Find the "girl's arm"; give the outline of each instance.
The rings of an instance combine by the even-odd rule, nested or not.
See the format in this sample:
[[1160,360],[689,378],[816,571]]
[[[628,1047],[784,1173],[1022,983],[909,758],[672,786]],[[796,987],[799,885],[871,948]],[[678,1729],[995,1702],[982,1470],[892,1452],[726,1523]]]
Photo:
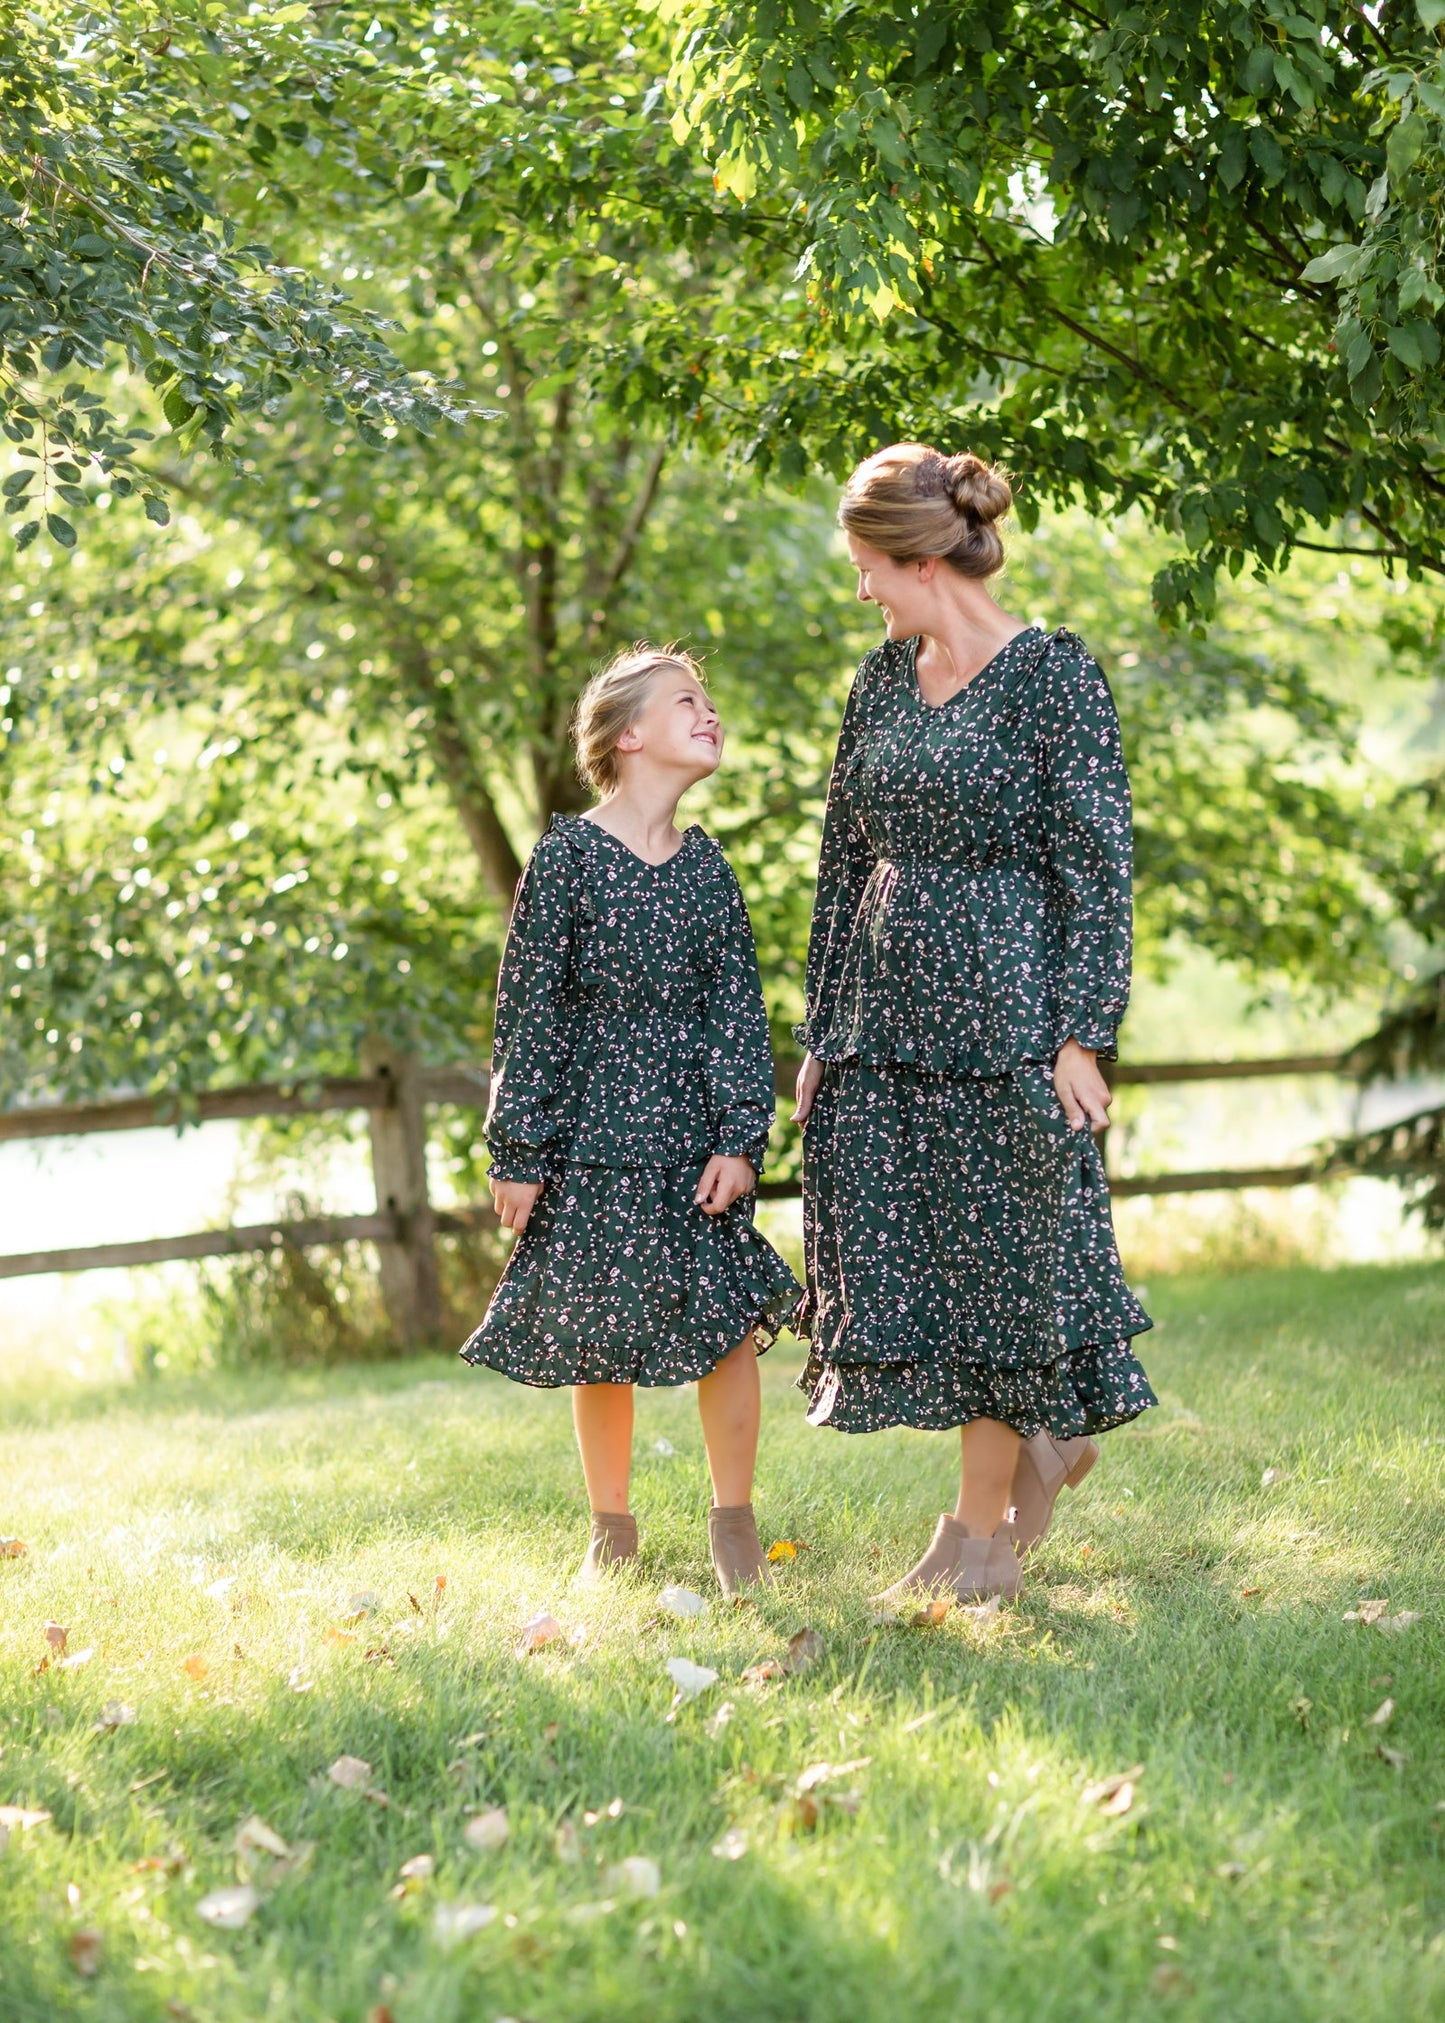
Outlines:
[[768,1025],[753,935],[741,891],[730,868],[724,865],[723,876],[727,896],[725,917],[720,926],[721,958],[712,980],[705,1029],[706,1065],[715,1131],[715,1156],[749,1161],[755,1178],[761,1173],[775,1112],[774,1073]]
[[876,859],[853,803],[852,767],[866,716],[866,694],[873,659],[871,655],[861,664],[845,709],[829,785],[807,959],[804,1021],[794,1029],[794,1036],[811,1054],[822,1043],[834,1019],[841,980],[860,900]]
[[1070,1041],[1087,1051],[1115,1059],[1118,1027],[1129,1000],[1132,944],[1132,827],[1131,800],[1116,711],[1105,676],[1077,643],[1071,640],[1044,655],[1039,701],[1044,767],[1043,811],[1047,865],[1063,905],[1064,951],[1057,1034],[1060,1048]]
[[497,994],[490,1101],[484,1131],[494,1180],[541,1184],[547,1176],[547,1149],[556,1131],[550,1113],[570,1058],[565,989],[573,931],[573,897],[567,848],[545,836],[536,847],[519,884],[501,964]]

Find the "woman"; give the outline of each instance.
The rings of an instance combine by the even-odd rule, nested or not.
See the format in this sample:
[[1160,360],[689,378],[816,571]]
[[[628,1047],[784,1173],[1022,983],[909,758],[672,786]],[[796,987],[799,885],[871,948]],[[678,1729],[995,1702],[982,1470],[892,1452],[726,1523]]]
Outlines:
[[962,1429],[961,1491],[920,1561],[879,1598],[887,1604],[920,1587],[971,1599],[1018,1592],[1021,1556],[1045,1534],[1061,1486],[1080,1481],[1098,1454],[1091,1435],[1129,1420],[1155,1401],[1129,1340],[1152,1325],[1123,1282],[1097,1143],[1112,1098],[1097,1061],[1111,1058],[1130,987],[1131,808],[1114,706],[1102,673],[1073,634],[1028,627],[1002,610],[985,585],[1004,563],[997,522],[1012,505],[1006,479],[976,458],[905,443],[877,452],[851,475],[839,511],[862,600],[881,606],[886,640],[863,660],[845,711],[828,799],[810,944],[795,1118],[804,1125],[809,1420],[853,1432],[898,1425]]

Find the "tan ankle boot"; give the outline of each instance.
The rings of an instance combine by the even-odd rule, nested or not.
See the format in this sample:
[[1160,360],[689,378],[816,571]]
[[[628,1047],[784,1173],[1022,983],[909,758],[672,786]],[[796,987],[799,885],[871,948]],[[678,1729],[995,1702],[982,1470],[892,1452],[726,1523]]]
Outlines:
[[939,1518],[932,1542],[923,1556],[909,1571],[872,1599],[877,1606],[893,1607],[911,1595],[951,1592],[954,1569],[960,1545],[968,1539],[967,1528],[946,1512]]
[[774,1575],[761,1545],[752,1504],[728,1507],[712,1506],[708,1514],[709,1539],[713,1564],[724,1598],[735,1599],[746,1586],[772,1583]]
[[957,1549],[951,1589],[958,1602],[975,1605],[995,1595],[1011,1600],[1018,1594],[1022,1581],[1022,1572],[1009,1524],[1004,1523],[989,1537],[966,1536]]
[[1013,1522],[1014,1545],[1020,1557],[1040,1543],[1050,1528],[1057,1498],[1065,1486],[1078,1487],[1099,1457],[1099,1446],[1092,1438],[1082,1437],[1060,1440],[1043,1432],[1021,1443],[1010,1498],[1016,1513]]
[[637,1520],[631,1513],[593,1512],[591,1534],[587,1552],[577,1577],[579,1583],[595,1582],[607,1568],[627,1565],[636,1560],[638,1548]]

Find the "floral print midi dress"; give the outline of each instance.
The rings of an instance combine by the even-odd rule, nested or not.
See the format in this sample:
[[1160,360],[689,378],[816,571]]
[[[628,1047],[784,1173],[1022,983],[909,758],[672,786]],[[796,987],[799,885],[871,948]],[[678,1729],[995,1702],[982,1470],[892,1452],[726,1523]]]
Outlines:
[[460,1354],[537,1387],[598,1382],[676,1386],[705,1376],[751,1333],[761,1353],[802,1294],[789,1268],[753,1227],[753,1195],[712,1216],[693,1202],[698,1178],[713,1154],[745,1156],[760,1174],[775,1110],[773,1064],[755,950],[742,894],[718,844],[694,824],[671,859],[651,865],[593,822],[557,815],[532,854],[518,891],[498,981],[491,1096],[485,1131],[493,1176],[543,1185],[483,1320]]
[[1111,1059],[1129,991],[1131,952],[1131,808],[1116,715],[1105,678],[1076,636],[1027,628],[943,706],[926,704],[916,678],[917,640],[887,642],[864,658],[847,705],[829,790],[799,1040],[826,1066],[804,1136],[804,1224],[808,1287],[799,1325],[812,1344],[803,1378],[811,1421],[847,1431],[956,1427],[980,1416],[1063,1438],[1119,1425],[1155,1402],[1130,1340],[1152,1324],[1123,1281],[1100,1149],[1088,1128],[1070,1131],[1053,1082],[1053,1061],[1068,1038]]

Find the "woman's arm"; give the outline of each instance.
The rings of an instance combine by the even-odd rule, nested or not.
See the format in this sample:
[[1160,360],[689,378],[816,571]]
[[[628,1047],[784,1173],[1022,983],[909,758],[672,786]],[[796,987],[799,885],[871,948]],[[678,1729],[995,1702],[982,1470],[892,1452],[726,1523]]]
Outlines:
[[1046,862],[1063,911],[1064,942],[1056,1034],[1059,1048],[1071,1041],[1088,1054],[1115,1058],[1118,1028],[1129,1000],[1132,950],[1132,812],[1117,715],[1106,679],[1078,642],[1068,636],[1045,654],[1038,693],[1043,756],[1043,819]]
[[845,709],[828,790],[806,969],[805,1018],[794,1030],[796,1039],[811,1053],[822,1044],[833,1021],[859,903],[876,860],[854,803],[852,771],[867,714],[867,700],[876,657],[870,654],[860,667]]
[[519,885],[501,964],[497,994],[490,1101],[484,1130],[493,1181],[541,1185],[547,1174],[546,1152],[556,1130],[550,1114],[570,1057],[565,990],[573,932],[573,894],[567,849],[544,837],[533,853]]

